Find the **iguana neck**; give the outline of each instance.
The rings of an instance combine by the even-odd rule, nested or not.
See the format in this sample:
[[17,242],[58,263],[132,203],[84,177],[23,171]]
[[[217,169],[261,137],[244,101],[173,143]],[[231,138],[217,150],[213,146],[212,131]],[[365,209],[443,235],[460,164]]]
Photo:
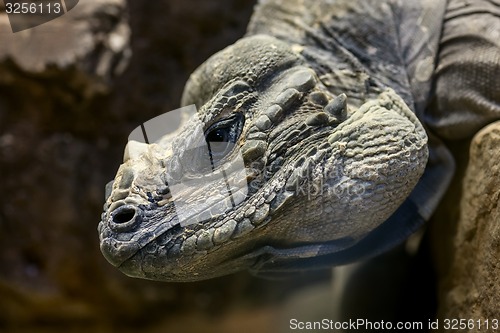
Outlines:
[[[410,82],[410,75],[420,78],[426,73],[415,74],[416,68],[428,72],[433,69],[433,60],[436,56],[438,34],[427,32],[426,27],[418,24],[424,19],[420,4],[408,4],[403,6],[397,1],[366,1],[338,0],[333,2],[317,1],[292,0],[290,1],[262,1],[257,5],[246,35],[267,34],[303,49],[303,54],[312,68],[317,72],[321,79],[335,94],[344,93],[349,95],[350,102],[355,105],[376,97],[384,88],[389,87],[398,93],[412,110],[420,112],[421,107],[422,99],[426,98],[431,82]],[[435,17],[428,25],[440,22],[443,9],[442,1],[435,1]],[[423,39],[424,45],[414,46],[415,42],[411,37],[412,32]],[[352,89],[353,86],[367,88],[363,89]]]

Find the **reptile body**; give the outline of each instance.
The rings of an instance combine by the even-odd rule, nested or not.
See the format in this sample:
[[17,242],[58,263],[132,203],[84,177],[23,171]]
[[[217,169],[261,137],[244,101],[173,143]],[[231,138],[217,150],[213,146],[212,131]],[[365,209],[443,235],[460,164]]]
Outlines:
[[[102,252],[111,263],[130,276],[169,281],[190,281],[210,278],[247,269],[258,275],[272,276],[307,269],[328,267],[376,255],[402,242],[430,217],[447,187],[453,173],[453,159],[439,137],[449,139],[469,137],[486,124],[499,117],[499,50],[494,32],[500,33],[498,18],[500,7],[495,1],[478,1],[465,4],[461,1],[343,1],[266,0],[257,5],[245,37],[210,58],[193,73],[186,86],[182,100],[183,105],[196,104],[206,141],[217,141],[223,145],[209,151],[213,169],[208,173],[200,157],[189,149],[196,127],[188,121],[176,135],[151,144],[129,141],[124,159],[115,179],[109,186],[99,231]],[[180,224],[168,178],[197,185],[184,187],[174,200],[189,202],[205,198],[216,207],[225,206],[224,211],[202,211],[194,217],[200,223]],[[230,203],[223,184],[215,186],[208,180],[222,174],[235,182]],[[496,28],[482,35],[486,27],[463,24],[471,20],[488,22]],[[458,47],[473,43],[472,51],[462,52]],[[244,169],[235,167],[239,155],[244,159]]]

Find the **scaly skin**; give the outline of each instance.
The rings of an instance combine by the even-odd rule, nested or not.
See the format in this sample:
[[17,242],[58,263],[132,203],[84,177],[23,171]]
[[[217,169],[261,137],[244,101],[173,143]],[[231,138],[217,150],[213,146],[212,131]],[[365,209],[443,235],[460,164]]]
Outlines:
[[[196,104],[205,129],[239,114],[242,128],[234,149],[222,157],[224,167],[233,165],[240,150],[246,169],[228,174],[235,179],[244,171],[249,187],[241,202],[222,214],[210,214],[200,222],[181,227],[165,179],[166,172],[184,180],[207,178],[194,157],[190,165],[180,165],[195,126],[188,123],[175,138],[148,145],[130,142],[107,199],[99,228],[102,251],[108,261],[130,276],[167,281],[190,281],[210,278],[250,268],[256,274],[298,270],[303,260],[342,253],[367,245],[362,242],[383,225],[410,194],[424,172],[428,157],[426,132],[412,110],[413,101],[403,62],[398,58],[397,49],[390,51],[396,55],[381,58],[377,64],[366,60],[358,51],[375,52],[372,48],[355,45],[351,48],[337,39],[310,35],[298,40],[288,40],[270,35],[251,34],[210,58],[190,78],[183,97],[183,105]],[[197,186],[183,188],[181,200],[203,197],[218,202],[224,189],[200,181]],[[380,241],[388,246],[403,240],[415,227],[405,227],[405,220],[396,223],[402,233]],[[341,261],[347,261],[379,251],[382,247],[378,245]],[[394,38],[383,31],[371,38]],[[314,38],[326,41],[321,46]],[[221,172],[221,166],[213,172]]]

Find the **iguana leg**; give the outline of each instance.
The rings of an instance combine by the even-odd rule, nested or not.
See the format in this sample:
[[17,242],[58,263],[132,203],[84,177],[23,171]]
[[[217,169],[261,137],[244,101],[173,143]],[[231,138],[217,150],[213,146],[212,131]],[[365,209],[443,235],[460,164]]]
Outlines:
[[493,0],[465,1],[461,0],[450,0],[447,6],[439,52],[433,103],[425,117],[426,122],[440,136],[447,139],[459,139],[472,137],[478,130],[500,117],[500,2]]

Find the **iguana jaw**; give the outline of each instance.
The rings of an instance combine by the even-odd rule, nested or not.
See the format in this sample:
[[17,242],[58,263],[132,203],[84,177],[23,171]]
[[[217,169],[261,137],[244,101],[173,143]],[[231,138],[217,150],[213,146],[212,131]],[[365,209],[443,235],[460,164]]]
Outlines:
[[[200,101],[204,104],[200,111],[210,123],[217,108],[217,94],[235,79],[242,80],[250,86],[256,102],[242,109],[245,114],[245,128],[239,144],[247,168],[249,191],[247,198],[233,210],[212,220],[183,227],[178,224],[173,206],[162,192],[162,166],[173,154],[162,152],[157,146],[145,147],[143,153],[129,159],[121,168],[110,200],[129,200],[138,209],[140,222],[126,231],[112,230],[112,209],[105,213],[100,226],[101,248],[107,259],[130,276],[169,281],[192,281],[228,274],[239,270],[268,265],[290,259],[289,250],[303,248],[309,251],[295,251],[305,257],[314,256],[323,243],[336,244],[333,251],[341,251],[356,244],[384,221],[407,197],[423,172],[427,156],[425,131],[401,98],[390,89],[358,107],[351,106],[347,114],[344,95],[334,96],[313,76],[313,85],[304,80],[309,69],[302,59],[286,47],[282,57],[285,61],[274,74],[257,75],[262,81],[241,78],[241,73],[224,79],[216,92],[207,92],[205,79],[218,76],[209,73],[219,70],[209,63],[195,73],[184,97],[185,103]],[[129,181],[130,196],[120,198],[119,185]],[[271,38],[265,41],[258,37],[257,45],[284,46]],[[233,47],[252,49],[252,40]],[[230,49],[217,56],[225,58],[232,53]],[[295,87],[283,87],[292,81],[301,83]],[[242,68],[246,72],[258,72],[259,68]],[[234,54],[246,54],[240,48]]]

